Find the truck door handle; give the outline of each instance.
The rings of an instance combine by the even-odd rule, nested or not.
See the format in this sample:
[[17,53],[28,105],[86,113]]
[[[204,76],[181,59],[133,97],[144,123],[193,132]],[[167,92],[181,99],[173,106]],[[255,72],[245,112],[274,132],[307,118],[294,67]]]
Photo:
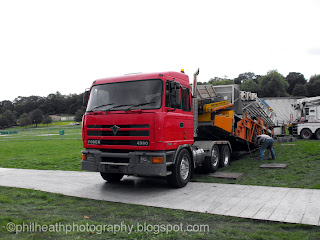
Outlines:
[[180,124],[180,128],[184,128],[184,123],[182,121]]

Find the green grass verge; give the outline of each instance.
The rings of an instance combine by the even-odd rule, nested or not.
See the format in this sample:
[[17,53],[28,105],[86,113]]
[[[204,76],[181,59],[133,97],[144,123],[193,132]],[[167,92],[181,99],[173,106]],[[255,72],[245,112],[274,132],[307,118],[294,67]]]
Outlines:
[[[297,224],[287,224],[229,217],[200,213],[195,213],[178,210],[165,209],[126,204],[115,203],[72,197],[32,190],[0,187],[0,233],[1,239],[124,239],[300,239],[320,239],[320,227]],[[133,226],[133,230],[129,235],[129,229],[113,233],[111,226],[124,225]],[[190,232],[178,230],[182,223],[183,230],[190,226],[197,230],[200,225],[204,226],[203,230]],[[17,225],[15,230],[25,230],[22,232],[9,232],[6,227],[13,224]],[[37,232],[29,232],[32,225],[37,227]],[[150,226],[143,232],[144,225]],[[66,234],[66,230],[70,227],[71,232]],[[108,225],[104,232],[102,231],[104,225]],[[168,231],[171,227],[178,231]],[[39,232],[41,227],[45,232]],[[47,225],[47,230],[42,226]],[[61,230],[54,233],[55,229]],[[161,230],[160,225],[165,226]],[[76,225],[80,229],[78,233]]]
[[80,170],[81,152],[83,149],[81,140],[59,139],[55,140],[32,141],[19,141],[21,140],[13,141],[14,140],[6,141],[0,141],[0,167],[11,168],[40,169],[51,170],[71,170],[76,171]]
[[[243,177],[237,180],[230,180],[213,178],[203,174],[196,174],[193,181],[234,184],[269,186],[285,187],[308,188],[320,189],[320,140],[307,140],[309,141],[299,140],[295,142],[276,144],[274,148],[276,155],[276,160],[268,160],[258,161],[257,159],[253,159],[248,155],[238,160],[232,161],[229,167],[217,169],[218,171],[235,172],[244,173]],[[263,169],[258,167],[264,163],[284,163],[288,166],[284,169]],[[259,152],[256,152],[252,155],[257,156]]]

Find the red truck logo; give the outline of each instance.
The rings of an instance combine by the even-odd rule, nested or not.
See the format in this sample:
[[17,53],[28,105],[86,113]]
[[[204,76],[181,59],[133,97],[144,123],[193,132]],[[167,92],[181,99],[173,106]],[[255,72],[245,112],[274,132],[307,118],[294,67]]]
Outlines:
[[112,131],[114,135],[115,136],[116,136],[118,132],[120,129],[121,128],[116,125],[115,125],[110,128]]

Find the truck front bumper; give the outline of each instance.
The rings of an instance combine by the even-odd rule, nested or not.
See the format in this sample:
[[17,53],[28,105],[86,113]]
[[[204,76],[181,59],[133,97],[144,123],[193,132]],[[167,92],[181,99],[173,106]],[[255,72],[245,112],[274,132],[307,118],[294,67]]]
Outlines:
[[174,154],[174,151],[167,152],[163,151],[158,151],[142,152],[138,151],[126,153],[105,152],[95,149],[87,149],[82,151],[82,156],[81,169],[83,170],[100,172],[111,173],[120,173],[126,175],[149,176],[160,176],[164,177],[172,173],[167,171],[167,166],[172,164],[171,160]]

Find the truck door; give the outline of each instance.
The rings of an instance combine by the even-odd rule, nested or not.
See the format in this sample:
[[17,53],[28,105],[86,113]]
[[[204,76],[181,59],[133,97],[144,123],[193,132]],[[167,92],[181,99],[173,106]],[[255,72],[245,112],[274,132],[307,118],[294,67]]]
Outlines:
[[308,120],[312,122],[315,122],[316,120],[316,106],[312,106],[314,107],[310,107],[309,110],[309,119]]
[[179,82],[167,80],[166,82],[165,105],[165,110],[166,114],[165,119],[165,134],[164,141],[167,142],[167,146],[173,146],[168,148],[176,148],[184,138],[184,122],[183,115],[181,107],[181,87]]
[[191,98],[190,89],[187,87],[185,87],[181,86],[181,104],[184,122],[184,133],[183,131],[184,136],[184,140],[188,141],[189,140],[194,140],[194,119],[191,106]]

